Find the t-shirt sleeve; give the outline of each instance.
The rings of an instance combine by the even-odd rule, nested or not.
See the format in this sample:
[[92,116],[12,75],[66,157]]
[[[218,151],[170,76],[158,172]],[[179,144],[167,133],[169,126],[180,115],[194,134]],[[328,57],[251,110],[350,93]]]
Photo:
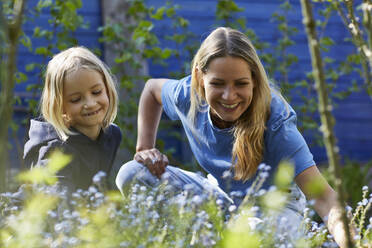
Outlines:
[[162,103],[164,111],[169,118],[173,120],[179,120],[181,115],[186,116],[190,105],[190,81],[191,77],[189,76],[179,80],[169,80],[163,85],[161,95],[162,99]]
[[314,165],[313,155],[311,153],[306,142],[301,134],[297,128],[297,118],[295,112],[291,109],[288,116],[282,117],[277,120],[267,127],[268,129],[266,133],[266,141],[265,143],[267,155],[270,158],[267,160],[275,165],[279,164],[282,160],[287,160],[293,163],[295,167],[295,176],[296,176],[306,169]]

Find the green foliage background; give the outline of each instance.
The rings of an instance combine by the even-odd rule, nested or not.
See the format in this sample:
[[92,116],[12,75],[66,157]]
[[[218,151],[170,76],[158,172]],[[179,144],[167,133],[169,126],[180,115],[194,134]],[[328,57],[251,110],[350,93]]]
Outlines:
[[[133,194],[123,200],[117,191],[104,195],[93,189],[87,193],[82,192],[73,204],[63,197],[45,189],[40,190],[35,185],[53,184],[55,180],[52,175],[69,160],[61,155],[48,167],[22,173],[18,177],[24,185],[19,192],[0,195],[0,245],[11,247],[36,247],[41,244],[50,247],[52,239],[59,245],[82,247],[116,247],[129,240],[135,245],[147,244],[154,247],[205,247],[203,242],[220,247],[239,247],[243,243],[252,247],[271,247],[276,244],[272,236],[275,231],[270,232],[267,225],[263,230],[247,234],[247,221],[251,216],[249,203],[256,200],[247,201],[248,205],[240,208],[242,213],[225,225],[223,215],[212,200],[201,206],[186,205],[180,210],[178,205],[163,206],[158,203],[153,204],[146,194],[137,196]],[[199,45],[199,38],[189,31],[189,21],[177,13],[179,7],[168,1],[158,8],[148,6],[145,0],[125,0],[127,11],[124,18],[129,22],[119,22],[109,21],[97,31],[102,33],[100,42],[113,48],[116,55],[110,67],[117,78],[122,99],[119,109],[117,122],[123,131],[122,149],[134,153],[136,127],[135,122],[140,89],[149,76],[144,72],[145,60],[167,67],[170,58],[177,58],[183,67],[169,73],[169,77],[178,78],[189,74],[191,58]],[[301,96],[303,104],[295,106],[300,118],[300,130],[304,132],[309,130],[320,137],[314,141],[321,145],[320,134],[318,130],[319,123],[315,122],[317,111],[317,101],[312,97],[315,91],[311,72],[304,73],[305,77],[295,82],[289,82],[289,76],[299,63],[299,57],[289,52],[291,47],[295,45],[294,37],[299,31],[291,26],[287,16],[294,11],[290,1],[282,0],[280,7],[272,16],[271,22],[275,23],[280,33],[280,38],[273,43],[262,42],[252,29],[248,28],[244,18],[240,17],[243,10],[234,0],[216,0],[215,26],[228,26],[241,30],[252,40],[260,55],[271,80],[280,87],[284,95],[290,100],[295,93]],[[84,6],[81,0],[39,0],[37,5],[25,17],[25,21],[30,22],[40,17],[41,13],[49,13],[48,28],[34,27],[32,37],[28,37],[24,32],[19,41],[29,52],[42,58],[42,63],[28,63],[25,68],[19,68],[16,77],[17,83],[28,82],[28,75],[37,75],[37,82],[28,83],[27,89],[31,96],[27,101],[28,114],[22,124],[28,123],[29,119],[37,115],[37,107],[42,85],[45,66],[52,55],[70,46],[79,45],[76,33],[79,28],[85,28],[89,25],[78,11]],[[337,61],[326,55],[336,43],[325,32],[329,19],[341,10],[336,1],[326,1],[319,10],[317,23],[326,70],[327,88],[332,104],[349,96],[352,92],[366,90],[371,95],[365,67],[365,58],[356,50],[343,61]],[[369,179],[368,174],[371,164],[366,164],[362,170],[359,163],[352,161],[343,166],[343,179],[348,203],[355,207],[353,220],[360,229],[359,247],[365,247],[360,240],[366,240],[367,246],[371,239],[371,227],[366,224],[371,202],[366,189],[357,195],[363,185],[367,184]],[[297,247],[318,247],[329,239],[323,229],[313,232],[314,238],[300,240]],[[272,199],[282,200],[286,197],[280,189],[287,187],[288,181],[277,181],[278,191],[270,192],[257,201],[265,206],[273,203]],[[176,48],[163,47],[154,29],[161,20],[172,24],[166,39]],[[338,91],[336,82],[355,72],[361,76],[350,83],[346,90]],[[165,150],[164,141],[158,140],[157,146],[177,164],[173,149]],[[180,124],[164,121],[160,128],[164,130],[177,130]],[[2,45],[0,51],[0,79],[5,75],[3,59],[4,53]],[[195,170],[198,165],[194,161],[182,164],[183,168]],[[0,11],[6,12],[5,6],[11,5],[14,1],[2,0]],[[71,228],[58,232],[62,222],[68,223]],[[0,42],[7,42],[2,29],[0,30]],[[170,134],[177,138],[185,139],[180,133],[176,131]],[[37,40],[42,40],[46,45],[36,46],[32,43]],[[162,215],[162,221],[153,218],[158,210]],[[15,134],[19,123],[14,122],[11,126]],[[360,79],[367,81],[362,87],[356,82]],[[92,49],[102,57],[102,50]],[[14,104],[18,103],[23,99],[15,99]],[[219,240],[212,239],[217,236],[223,237]],[[1,18],[0,29],[4,25]],[[80,218],[69,218],[74,215]],[[138,206],[130,206],[136,202]]]
[[[177,13],[179,6],[168,1],[162,6],[156,8],[147,5],[145,0],[126,0],[127,10],[124,17],[129,22],[119,22],[109,21],[97,31],[102,33],[101,43],[114,48],[115,53],[114,64],[110,65],[113,72],[117,78],[122,99],[119,109],[117,121],[123,132],[122,149],[127,150],[130,154],[134,152],[135,144],[137,105],[140,93],[139,89],[150,75],[143,74],[144,61],[151,61],[166,67],[170,58],[177,58],[183,66],[175,71],[169,71],[169,77],[178,78],[189,74],[191,60],[199,44],[199,37],[189,31],[189,21]],[[313,97],[315,90],[313,86],[313,79],[310,72],[303,74],[308,76],[295,82],[289,82],[288,75],[295,69],[299,62],[299,58],[288,50],[296,44],[293,38],[299,31],[289,23],[287,16],[297,10],[293,9],[290,1],[282,0],[280,7],[272,16],[271,22],[276,24],[281,36],[273,43],[262,42],[252,29],[248,28],[245,19],[240,17],[244,10],[233,0],[216,0],[215,26],[228,26],[241,30],[252,40],[260,55],[271,80],[280,87],[287,99],[296,94],[301,96],[303,104],[294,105],[299,117],[299,127],[302,132],[309,130],[316,137],[313,141],[317,144],[322,144],[321,135],[318,129],[319,125],[316,121],[317,109],[317,101]],[[27,89],[32,95],[27,101],[28,114],[22,125],[28,123],[29,119],[37,115],[38,103],[43,81],[43,72],[48,61],[53,54],[68,47],[79,44],[75,34],[79,27],[85,29],[89,25],[78,11],[84,6],[81,0],[40,0],[26,17],[26,22],[32,22],[38,18],[42,12],[49,13],[48,28],[34,27],[32,37],[28,37],[24,32],[19,42],[32,53],[42,57],[42,63],[28,63],[25,68],[20,68],[17,77],[17,83],[28,82]],[[328,91],[331,101],[345,98],[353,92],[363,90],[361,86],[357,84],[357,77],[345,91],[336,90],[336,82],[356,71],[363,79],[363,74],[361,64],[362,58],[357,52],[351,53],[345,61],[337,61],[326,55],[335,42],[324,32],[330,18],[336,14],[337,6],[331,1],[327,1],[319,10],[317,24],[326,67],[326,76],[328,84]],[[166,38],[175,48],[168,48],[159,43],[159,38],[153,30],[160,21],[166,21],[171,23],[171,27]],[[180,128],[179,123],[174,123],[163,121],[160,128],[164,130],[177,130],[170,133],[173,137],[185,140],[184,136],[178,132]],[[175,163],[180,164],[173,155],[174,149],[165,150],[164,140],[159,139],[157,145]],[[181,164],[184,168],[195,170],[198,166],[195,161]],[[26,75],[37,75],[38,81],[29,83]],[[38,40],[46,41],[46,45],[36,47],[32,42]],[[12,123],[13,131],[17,131],[19,123]],[[102,57],[102,52],[98,48],[93,50]],[[22,155],[22,145],[18,151]],[[367,177],[362,183],[368,183]],[[22,99],[16,99],[19,103]]]

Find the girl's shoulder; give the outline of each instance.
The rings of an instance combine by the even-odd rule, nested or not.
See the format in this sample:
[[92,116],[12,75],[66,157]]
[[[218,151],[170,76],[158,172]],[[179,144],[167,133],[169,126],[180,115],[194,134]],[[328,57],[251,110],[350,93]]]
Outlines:
[[27,166],[30,166],[38,164],[43,164],[45,159],[50,155],[50,153],[57,149],[65,152],[67,146],[59,137],[53,126],[49,123],[39,118],[30,120],[30,125],[28,135],[28,139],[24,146],[24,151],[23,158]]
[[119,126],[113,123],[111,123],[106,130],[106,133],[110,135],[116,136],[120,136],[121,138],[122,134],[121,130]]
[[111,140],[112,143],[112,141],[116,144],[120,144],[120,143],[122,139],[122,134],[121,130],[119,126],[113,123],[112,123],[104,130],[103,134],[104,133],[105,140]]
[[53,144],[53,147],[58,146],[62,146],[64,142],[61,140],[53,126],[49,123],[43,120],[38,118],[39,119],[33,119],[30,121],[30,125],[28,133],[28,139],[24,148],[26,154],[30,149],[35,149],[35,147],[48,146],[49,144]]

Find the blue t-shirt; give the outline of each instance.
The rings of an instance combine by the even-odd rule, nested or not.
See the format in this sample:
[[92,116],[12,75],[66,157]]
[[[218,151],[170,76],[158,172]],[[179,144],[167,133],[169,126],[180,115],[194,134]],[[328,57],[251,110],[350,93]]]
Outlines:
[[[213,125],[210,116],[209,106],[207,105],[196,114],[195,125],[191,124],[187,117],[190,106],[191,76],[178,80],[170,80],[165,83],[162,89],[162,100],[163,108],[168,117],[173,120],[180,120],[187,136],[193,153],[201,167],[216,178],[221,188],[228,193],[232,191],[246,192],[246,191],[254,180],[255,176],[245,182],[222,177],[224,172],[230,170],[232,165],[232,149],[234,140],[232,128],[220,129]],[[290,160],[295,165],[295,177],[307,168],[315,165],[312,155],[304,139],[298,130],[296,124],[297,119],[295,111],[277,93],[272,90],[271,112],[270,117],[266,124],[266,129],[264,135],[264,145],[265,143],[264,157],[262,162],[272,167],[271,174],[275,171],[281,160]],[[264,188],[268,188],[271,184],[270,177],[265,183]]]

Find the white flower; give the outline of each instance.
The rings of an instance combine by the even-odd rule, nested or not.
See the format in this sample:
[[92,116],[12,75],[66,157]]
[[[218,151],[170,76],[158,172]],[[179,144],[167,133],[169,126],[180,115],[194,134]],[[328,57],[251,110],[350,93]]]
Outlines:
[[269,175],[269,173],[267,172],[262,172],[258,174],[260,175],[259,176],[264,179],[266,179]]
[[228,210],[230,211],[228,212],[232,212],[236,210],[238,208],[234,205],[230,205],[232,206],[229,206]]
[[262,163],[258,166],[258,170],[264,170],[266,166],[264,163]]
[[353,210],[351,206],[347,205],[345,208],[347,212],[351,212]]
[[232,172],[229,170],[225,170],[222,175],[222,178],[225,179],[230,178],[232,176]]
[[195,195],[194,197],[193,195],[192,202],[197,205],[201,204],[203,200],[202,199],[199,195]]
[[260,189],[257,193],[258,196],[261,196],[265,194],[266,192],[266,190],[264,189]]
[[256,217],[248,217],[247,220],[248,224],[252,230],[256,229],[256,226],[264,221],[262,221],[262,220]]
[[222,206],[223,204],[223,200],[221,199],[217,199],[216,202],[217,205]]
[[95,193],[99,191],[93,186],[90,186],[88,189],[89,192],[94,194]]
[[351,22],[348,26],[353,35],[357,35],[357,31],[355,25],[352,23]]
[[103,178],[106,176],[106,173],[102,171],[100,171],[94,175],[93,180],[92,178],[93,183],[97,183],[96,184],[100,182],[102,179]]

